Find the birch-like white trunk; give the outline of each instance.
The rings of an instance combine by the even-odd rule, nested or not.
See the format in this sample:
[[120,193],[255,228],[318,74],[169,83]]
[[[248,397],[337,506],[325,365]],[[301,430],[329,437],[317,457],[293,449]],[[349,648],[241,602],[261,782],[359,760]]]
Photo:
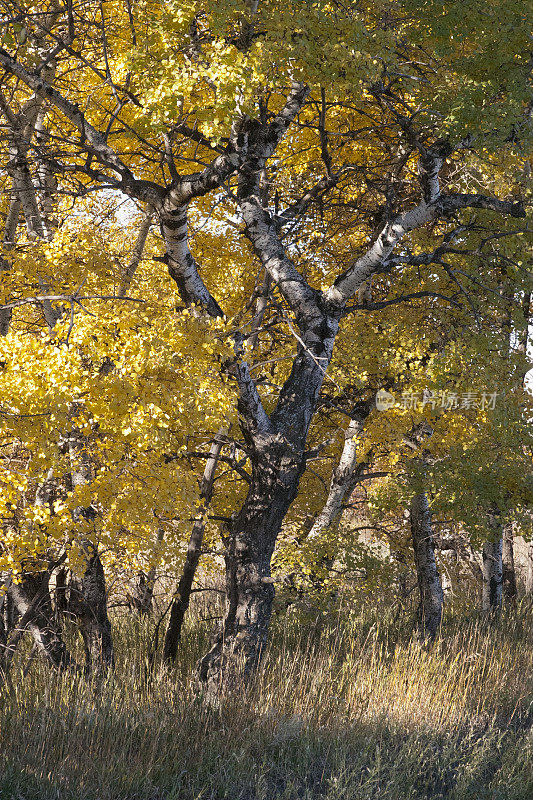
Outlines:
[[118,297],[125,297],[131,285],[132,281],[141,261],[146,243],[153,219],[153,210],[152,206],[148,205],[136,239],[130,259],[121,278],[119,288],[117,293]]
[[527,552],[527,561],[525,579],[525,590],[526,596],[533,595],[533,543],[530,543]]
[[357,459],[357,451],[364,428],[364,417],[354,417],[345,432],[345,442],[340,459],[332,475],[329,492],[326,502],[314,522],[306,539],[311,540],[318,537],[327,529],[340,522],[345,503],[353,491],[357,483],[367,466],[366,462],[360,464]]

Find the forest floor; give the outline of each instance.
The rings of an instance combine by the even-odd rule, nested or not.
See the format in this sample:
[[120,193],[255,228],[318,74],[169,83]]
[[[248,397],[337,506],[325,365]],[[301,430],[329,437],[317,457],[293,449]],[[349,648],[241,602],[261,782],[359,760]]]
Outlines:
[[28,668],[26,655],[12,674],[11,687],[0,692],[0,798],[23,800],[359,800],[531,800],[533,796],[533,612],[525,605],[492,624],[478,616],[467,619],[449,613],[439,642],[427,651],[412,640],[412,620],[405,615],[397,619],[390,609],[373,602],[362,612],[341,610],[327,614],[279,613],[275,619],[268,654],[253,686],[224,699],[218,708],[208,707],[196,691],[191,678],[197,658],[207,646],[209,623],[191,617],[175,668],[165,671],[146,668],[155,621],[122,614],[114,619],[117,659],[115,675],[98,685],[67,676],[58,677],[36,658]]

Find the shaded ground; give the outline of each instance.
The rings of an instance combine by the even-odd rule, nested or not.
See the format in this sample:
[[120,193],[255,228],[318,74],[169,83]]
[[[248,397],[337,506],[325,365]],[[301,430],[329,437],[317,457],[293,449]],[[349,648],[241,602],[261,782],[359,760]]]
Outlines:
[[[327,619],[321,625],[293,617],[278,618],[264,669],[249,694],[227,699],[217,711],[205,707],[189,682],[192,664],[205,645],[206,630],[193,619],[175,670],[146,679],[146,656],[150,627],[127,616],[118,621],[118,670],[113,680],[97,688],[56,678],[36,662],[24,684],[15,674],[13,694],[3,696],[0,714],[0,797],[27,800],[223,800],[369,799],[530,800],[533,796],[533,739],[531,729],[533,690],[533,654],[530,609],[504,619],[493,629],[482,621],[450,621],[442,642],[429,653],[410,640],[410,630],[376,622],[387,613],[377,608],[363,617]],[[127,665],[123,655],[128,645],[135,650],[134,664]]]

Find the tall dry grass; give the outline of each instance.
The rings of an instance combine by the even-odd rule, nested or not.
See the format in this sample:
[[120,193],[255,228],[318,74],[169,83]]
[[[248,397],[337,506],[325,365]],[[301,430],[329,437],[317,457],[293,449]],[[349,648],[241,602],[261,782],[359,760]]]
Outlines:
[[204,704],[191,680],[195,661],[208,644],[208,624],[191,615],[175,669],[168,671],[146,669],[154,623],[126,615],[115,618],[117,672],[100,686],[55,675],[37,660],[23,679],[23,659],[13,675],[12,691],[2,693],[0,715],[0,797],[21,800],[200,800],[230,798],[245,800],[315,800],[440,798],[482,800],[531,800],[533,796],[532,710],[533,696],[532,609],[524,607],[491,625],[480,617],[469,620],[448,619],[440,642],[428,651],[412,640],[410,619],[393,620],[387,609],[377,606],[355,613],[345,609],[313,619],[288,613],[276,617],[265,662],[252,688],[225,698],[217,709]]

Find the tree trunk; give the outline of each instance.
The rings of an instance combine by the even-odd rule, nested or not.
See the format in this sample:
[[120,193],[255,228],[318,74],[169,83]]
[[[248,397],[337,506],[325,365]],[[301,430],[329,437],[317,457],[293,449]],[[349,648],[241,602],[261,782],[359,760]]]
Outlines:
[[164,529],[161,525],[158,529],[152,555],[152,563],[147,572],[140,570],[136,577],[136,582],[129,598],[129,605],[131,609],[142,615],[152,613],[154,593],[156,578],[157,565],[160,560],[160,554],[159,549],[164,537]]
[[349,425],[345,432],[345,442],[339,462],[333,472],[328,496],[324,506],[316,518],[306,538],[311,539],[318,537],[325,530],[340,521],[346,500],[350,497],[367,466],[367,462],[357,463],[357,450],[364,428],[364,423],[369,414],[373,403],[361,403],[359,408],[354,412]]
[[533,594],[533,545],[531,542],[528,547],[527,556],[527,562],[525,580],[525,594],[528,596]]
[[514,558],[514,540],[513,527],[512,523],[508,523],[503,527],[502,548],[502,570],[503,596],[506,603],[515,606],[517,599],[517,585]]
[[284,518],[297,493],[300,478],[304,469],[303,446],[299,452],[281,435],[265,435],[262,448],[257,441],[252,456],[252,480],[243,506],[231,523],[225,545],[227,612],[223,627],[212,648],[199,663],[199,679],[205,686],[209,695],[216,696],[224,685],[235,686],[242,680],[246,680],[259,662],[266,643],[274,595],[270,566],[273,550]]
[[496,537],[491,540],[487,540],[483,545],[482,558],[482,572],[483,578],[482,601],[482,609],[487,612],[496,613],[500,611],[502,603],[502,575],[503,571],[502,560],[502,537]]
[[339,315],[325,312],[314,305],[314,313],[307,325],[289,376],[281,389],[275,409],[269,417],[266,413],[245,361],[236,361],[231,369],[239,385],[238,407],[242,429],[251,463],[251,480],[244,504],[228,525],[228,535],[225,540],[226,590],[226,615],[222,630],[211,649],[199,663],[199,680],[206,687],[208,695],[217,695],[224,686],[236,686],[247,680],[259,662],[266,643],[274,595],[274,589],[270,566],[275,544],[286,514],[297,493],[306,460],[305,447],[310,424],[315,412],[326,368],[330,361],[339,323]]
[[[20,214],[21,204],[20,200],[14,191],[8,210],[3,236],[2,248],[5,252],[14,248],[16,236],[16,230]],[[12,310],[3,308],[0,311],[0,336],[6,336],[9,332],[11,320]],[[9,271],[10,267],[9,263],[0,253],[0,278],[2,278],[2,274]],[[7,296],[5,302],[9,302]]]
[[151,567],[146,574],[142,569],[137,574],[135,583],[128,598],[130,609],[141,615],[147,615],[152,613],[153,605],[153,597],[156,573],[155,567]]
[[76,616],[84,643],[86,659],[86,672],[90,674],[106,671],[114,666],[114,659],[111,626],[107,613],[107,597],[105,577],[103,568],[96,546],[85,543],[87,550],[85,571],[81,578],[73,577],[71,581],[69,611]]
[[9,589],[12,582],[11,573],[4,573],[0,590],[2,594],[0,598],[0,628],[3,632],[6,643],[8,638],[14,629],[16,624],[17,613],[12,599],[9,593]]
[[56,618],[59,622],[65,613],[68,612],[68,602],[67,598],[68,592],[68,569],[62,566],[52,572],[50,585],[52,602]]
[[[83,577],[72,577],[69,610],[78,618],[86,654],[86,669],[88,673],[104,671],[114,666],[113,646],[111,632],[111,627],[107,612],[107,593],[105,577],[96,542],[88,540],[85,535],[80,543],[86,559]],[[92,469],[86,441],[74,424],[68,439],[68,448],[70,460],[72,489],[91,483]],[[81,522],[85,527],[88,523],[94,523],[97,511],[90,505],[88,508],[78,507],[73,511],[73,518],[75,523]],[[71,412],[73,420],[77,415],[77,404],[73,402]]]
[[54,621],[54,616],[48,586],[49,573],[42,573],[32,574],[26,573],[19,582],[11,582],[8,592],[16,611],[20,616],[15,638],[8,641],[5,657],[8,667],[20,638],[24,630],[28,630],[32,637],[39,652],[57,669],[74,668],[75,664],[62,639],[60,630]]
[[420,601],[417,614],[418,622],[418,632],[421,639],[433,641],[437,634],[441,624],[443,607],[443,591],[435,557],[435,552],[430,509],[426,493],[422,492],[414,496],[411,502],[410,513],[410,521],[416,571],[420,595]]
[[131,285],[133,278],[142,258],[144,249],[152,223],[154,212],[152,206],[148,205],[143,218],[131,256],[130,260],[121,278],[119,288],[117,294],[118,297],[125,297]]
[[[51,571],[39,569],[31,570],[32,565],[26,562],[25,571],[14,579],[9,575],[7,582],[6,607],[12,619],[8,621],[6,633],[8,637],[4,652],[3,665],[6,672],[8,671],[16,649],[25,631],[29,631],[33,638],[37,649],[56,669],[75,667],[75,663],[68,652],[62,639],[60,627],[54,615],[50,593],[50,583]],[[34,503],[36,507],[43,507],[50,503],[54,486],[53,471],[49,470],[46,479],[37,486]],[[17,520],[5,521],[4,525],[13,526],[13,532],[17,531]],[[54,567],[58,567],[66,559],[64,554]],[[16,628],[13,623],[15,615],[17,617]]]
[[168,627],[166,633],[163,652],[163,661],[170,662],[176,658],[183,622],[189,605],[192,587],[200,557],[205,527],[206,513],[212,497],[216,469],[222,447],[224,443],[223,430],[219,431],[212,444],[206,464],[200,488],[201,503],[194,522],[189,542],[182,574],[172,604]]
[[10,630],[6,622],[6,617],[5,610],[6,606],[8,585],[2,581],[0,588],[0,663],[1,663],[7,644],[8,635]]

